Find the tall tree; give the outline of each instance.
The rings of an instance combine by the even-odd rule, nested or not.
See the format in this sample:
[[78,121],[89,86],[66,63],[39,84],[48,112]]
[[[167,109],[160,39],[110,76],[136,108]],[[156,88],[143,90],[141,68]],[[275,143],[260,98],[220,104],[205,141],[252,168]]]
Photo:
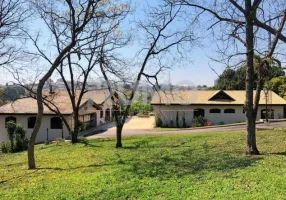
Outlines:
[[[93,71],[97,71],[95,69],[99,62],[99,55],[98,53],[103,44],[103,40],[107,38],[107,34],[109,37],[108,42],[105,40],[105,42],[109,51],[114,51],[117,47],[112,46],[112,42],[123,45],[129,40],[117,40],[121,36],[118,33],[118,28],[120,24],[124,19],[127,15],[129,11],[129,5],[125,4],[114,3],[111,8],[116,9],[116,12],[109,13],[104,11],[100,14],[105,17],[94,18],[91,24],[90,28],[96,30],[95,34],[91,34],[88,39],[83,42],[79,41],[80,46],[76,55],[68,55],[66,59],[62,62],[58,68],[56,69],[63,81],[71,102],[73,113],[73,124],[71,136],[72,136],[72,143],[78,142],[79,123],[79,111],[82,101],[84,94],[88,91],[87,87],[87,83],[88,79]],[[60,50],[60,46],[56,47],[61,51]]]
[[[91,25],[93,20],[99,18],[106,18],[105,8],[111,15],[117,12],[117,8],[115,7],[110,8],[108,2],[104,0],[100,0],[96,1],[92,0],[79,1],[63,0],[65,1],[57,0],[38,0],[36,1],[31,1],[31,6],[37,15],[42,21],[46,29],[47,35],[50,36],[49,45],[49,49],[44,49],[45,46],[39,40],[40,35],[38,32],[35,37],[28,32],[26,34],[32,42],[35,48],[35,51],[27,51],[29,55],[37,56],[39,59],[44,60],[49,67],[43,74],[39,81],[36,92],[37,96],[37,100],[38,112],[36,122],[29,141],[28,156],[28,165],[29,169],[34,169],[36,168],[34,152],[34,148],[35,140],[41,125],[43,110],[43,100],[42,91],[45,83],[51,76],[56,69],[71,54],[77,54],[81,48],[82,43],[92,35],[96,34],[97,30],[93,30]],[[51,54],[49,53],[53,50],[55,51]]]
[[[227,67],[219,77],[217,81],[217,83],[214,87],[214,89],[225,90],[245,90],[245,84],[246,70],[246,66],[242,66],[237,69],[232,69],[234,68]],[[282,67],[277,66],[270,63],[269,71],[267,79],[271,79],[277,77],[284,76],[285,72],[283,71]],[[254,73],[255,79],[254,89],[256,89],[257,81],[257,70],[255,70],[255,75]],[[258,59],[256,59],[257,61],[255,65],[259,65]],[[258,69],[258,67],[255,68]]]
[[[212,1],[207,3],[202,1],[194,0],[166,0],[171,4],[178,4],[193,10],[199,11],[199,14],[206,13],[211,17],[213,23],[210,25],[209,29],[215,33],[219,30],[215,27],[220,23],[221,40],[227,40],[227,49],[220,51],[225,55],[231,44],[231,39],[238,41],[244,46],[245,50],[244,52],[236,52],[237,47],[231,52],[231,56],[228,56],[228,60],[236,56],[246,55],[246,83],[246,95],[245,108],[247,120],[247,154],[259,154],[256,143],[256,134],[255,123],[260,96],[261,86],[269,67],[269,59],[273,59],[273,54],[276,48],[278,40],[286,42],[286,38],[283,34],[285,7],[285,2],[281,1],[271,2],[271,6],[275,8],[274,12],[267,10],[267,3],[270,4],[270,1],[264,0],[226,0]],[[265,43],[265,38],[259,41],[261,34],[267,35],[269,33],[275,36],[270,48],[269,48],[267,53],[261,54],[262,59],[258,66],[258,81],[257,82],[255,100],[253,97],[253,91],[255,79],[254,74],[254,51],[259,52],[263,52],[258,44]],[[273,26],[268,25],[268,21],[276,21]],[[270,11],[272,15],[271,19],[267,19],[269,13]]]
[[[116,67],[117,67],[116,62],[109,55],[103,46],[101,53],[100,66],[103,76],[107,83],[109,91],[112,95],[112,99],[115,103],[113,109],[118,110],[121,106],[122,113],[115,112],[115,119],[117,131],[116,135],[117,137],[116,148],[122,147],[122,132],[126,119],[140,82],[144,76],[149,82],[158,86],[158,75],[175,62],[179,62],[182,57],[189,52],[188,47],[193,46],[194,36],[192,30],[192,26],[184,27],[179,27],[175,26],[181,18],[182,12],[183,12],[181,7],[173,4],[163,4],[149,9],[146,14],[146,20],[137,22],[138,27],[136,36],[142,45],[137,58],[138,62],[135,64],[140,67],[137,72],[132,76],[136,77],[133,81],[133,87],[131,87],[129,95],[126,98],[126,104],[123,108],[118,100],[118,95],[114,91],[111,82],[113,76],[119,76],[120,74]],[[173,63],[169,61],[173,59]]]

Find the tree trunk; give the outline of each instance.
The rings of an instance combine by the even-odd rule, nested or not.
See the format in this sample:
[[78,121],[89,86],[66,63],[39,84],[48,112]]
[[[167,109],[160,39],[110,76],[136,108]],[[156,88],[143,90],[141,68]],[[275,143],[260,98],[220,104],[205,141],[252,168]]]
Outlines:
[[35,141],[41,125],[42,118],[44,107],[43,109],[43,104],[42,99],[43,101],[42,92],[42,91],[44,84],[49,77],[48,78],[47,75],[43,77],[39,82],[37,90],[37,100],[38,112],[35,125],[29,141],[28,148],[28,168],[31,169],[35,169],[36,167],[35,161],[34,150]]
[[124,125],[120,124],[118,125],[117,126],[116,133],[116,137],[117,141],[116,144],[116,148],[122,148],[123,144],[122,146],[122,132],[123,126]]
[[74,144],[78,142],[78,137],[79,127],[78,118],[78,114],[75,113],[73,119],[74,117],[74,129],[72,133],[72,144]]
[[253,20],[256,13],[255,14],[255,10],[252,9],[252,4],[251,0],[245,0],[245,7],[246,13],[245,11],[246,25],[246,37],[247,59],[246,81],[246,99],[245,103],[247,122],[247,154],[259,154],[259,152],[256,145],[256,131],[255,116],[253,106],[253,98],[254,76],[254,37],[253,26],[254,28]]

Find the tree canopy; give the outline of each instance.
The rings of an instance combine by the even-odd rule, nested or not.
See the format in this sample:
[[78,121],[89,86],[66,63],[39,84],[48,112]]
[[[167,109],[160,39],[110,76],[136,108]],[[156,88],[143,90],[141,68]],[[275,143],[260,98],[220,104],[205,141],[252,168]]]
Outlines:
[[[217,83],[214,87],[214,89],[221,90],[245,90],[245,89],[246,67],[244,66],[237,69],[233,69],[229,67],[227,67],[219,77],[217,81]],[[286,74],[285,73],[281,67],[275,65],[270,67],[269,80],[270,80],[276,77],[284,76]],[[278,90],[274,90],[274,91],[278,93]],[[256,76],[257,76],[256,72],[255,75]],[[257,78],[254,79],[257,80]]]

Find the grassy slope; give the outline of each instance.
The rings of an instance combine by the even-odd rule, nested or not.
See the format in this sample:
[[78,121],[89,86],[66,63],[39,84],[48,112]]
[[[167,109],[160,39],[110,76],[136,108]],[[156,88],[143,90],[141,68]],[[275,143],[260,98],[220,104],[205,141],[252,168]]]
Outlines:
[[244,155],[245,141],[245,133],[241,132],[183,135],[173,135],[124,138],[125,149],[114,149],[115,140],[99,139],[91,141],[88,145],[81,144],[73,145],[66,143],[55,144],[46,146],[38,145],[36,149],[37,160],[39,169],[31,171],[26,170],[26,153],[22,153],[10,155],[0,155],[0,199],[129,199],[220,199],[224,198],[235,199],[285,199],[286,183],[286,134],[283,130],[258,132],[258,146],[265,155],[250,157]]

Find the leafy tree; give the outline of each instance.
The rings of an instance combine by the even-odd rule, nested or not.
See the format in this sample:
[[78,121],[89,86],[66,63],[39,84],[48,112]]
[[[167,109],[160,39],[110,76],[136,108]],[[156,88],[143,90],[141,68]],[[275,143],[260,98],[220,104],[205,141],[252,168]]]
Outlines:
[[145,103],[141,101],[138,101],[136,102],[131,105],[130,112],[135,114],[140,113],[149,112],[153,111],[153,106],[150,104]]
[[275,77],[270,80],[271,81],[266,82],[265,86],[269,89],[273,91],[277,94],[281,96],[282,97],[284,97],[286,92],[286,77],[284,76],[278,76],[280,77]]
[[14,150],[14,140],[15,136],[16,124],[14,121],[8,121],[7,124],[7,132],[11,145],[11,152],[15,151]]
[[[230,60],[240,54],[245,56],[246,70],[245,88],[246,92],[245,99],[245,110],[247,125],[247,155],[260,154],[257,147],[256,140],[256,124],[255,122],[257,114],[260,97],[260,92],[263,88],[266,78],[269,78],[269,70],[270,62],[274,57],[274,52],[279,41],[286,42],[285,28],[284,28],[286,17],[285,6],[281,6],[284,1],[271,1],[271,10],[269,6],[270,1],[254,0],[245,0],[241,1],[233,0],[205,1],[193,0],[165,0],[172,4],[175,3],[188,8],[192,13],[198,11],[210,15],[210,25],[208,29],[211,29],[214,37],[221,41],[223,50],[219,49],[224,60],[230,63]],[[261,38],[264,43],[263,35],[267,37],[270,33],[275,36],[266,51],[261,49],[261,45],[256,45]],[[260,52],[261,59],[255,67],[255,52]],[[265,17],[265,16],[271,15],[272,19],[267,22]],[[257,81],[255,78],[255,70],[257,73]],[[254,96],[253,87],[257,91]],[[220,25],[220,31],[216,28]],[[207,23],[204,18],[204,23]],[[198,16],[198,21],[200,20]],[[237,41],[239,45],[236,44]]]
[[[229,67],[226,68],[220,76],[217,82],[217,85],[215,85],[214,89],[221,90],[245,90],[246,67],[247,66],[242,66],[244,67],[241,67],[236,70]],[[270,67],[269,76],[268,78],[271,79],[275,77],[285,76],[285,73],[281,67],[274,65]],[[257,72],[255,72],[255,84],[256,86],[257,78]]]

